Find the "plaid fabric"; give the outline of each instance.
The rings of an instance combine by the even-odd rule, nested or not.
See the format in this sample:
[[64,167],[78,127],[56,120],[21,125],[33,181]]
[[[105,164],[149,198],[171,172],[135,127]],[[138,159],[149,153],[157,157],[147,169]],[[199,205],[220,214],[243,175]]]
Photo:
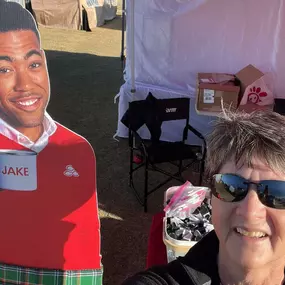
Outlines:
[[0,285],[15,285],[13,284],[21,285],[102,285],[103,279],[103,269],[91,270],[53,270],[37,269],[15,266],[0,264]]

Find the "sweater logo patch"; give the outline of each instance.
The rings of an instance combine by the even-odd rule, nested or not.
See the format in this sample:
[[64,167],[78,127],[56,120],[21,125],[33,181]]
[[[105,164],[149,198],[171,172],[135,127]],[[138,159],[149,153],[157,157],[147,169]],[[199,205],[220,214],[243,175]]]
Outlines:
[[64,175],[68,177],[79,177],[79,176],[78,172],[74,169],[72,165],[67,165],[66,168],[65,172],[64,170]]

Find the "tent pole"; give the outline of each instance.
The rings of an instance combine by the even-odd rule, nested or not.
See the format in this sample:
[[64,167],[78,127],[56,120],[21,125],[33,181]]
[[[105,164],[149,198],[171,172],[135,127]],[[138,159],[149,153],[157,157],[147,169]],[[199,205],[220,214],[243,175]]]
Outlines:
[[122,33],[121,50],[121,61],[124,62],[125,60],[124,50],[125,46],[124,48],[125,42],[125,20],[126,4],[126,0],[122,0],[122,6],[123,4],[122,9]]
[[131,92],[134,93],[136,92],[135,85],[135,21],[134,17],[135,9],[135,0],[130,0],[130,23],[129,27],[131,28],[131,43],[130,54],[131,72]]

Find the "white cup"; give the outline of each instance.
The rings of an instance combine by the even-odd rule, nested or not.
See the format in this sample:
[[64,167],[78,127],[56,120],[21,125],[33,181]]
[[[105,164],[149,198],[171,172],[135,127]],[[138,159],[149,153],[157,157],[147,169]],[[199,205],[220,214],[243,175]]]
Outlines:
[[37,153],[32,151],[12,150],[8,150],[0,149],[0,189],[5,190],[28,191],[32,191],[37,189]]

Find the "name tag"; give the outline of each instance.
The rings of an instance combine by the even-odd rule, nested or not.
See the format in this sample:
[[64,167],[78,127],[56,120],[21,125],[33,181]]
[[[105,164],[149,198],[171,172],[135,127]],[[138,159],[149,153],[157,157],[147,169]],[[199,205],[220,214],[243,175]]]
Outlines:
[[37,170],[36,163],[37,153],[30,151],[8,150],[0,150],[0,189],[10,190],[27,191],[32,191],[37,189]]

